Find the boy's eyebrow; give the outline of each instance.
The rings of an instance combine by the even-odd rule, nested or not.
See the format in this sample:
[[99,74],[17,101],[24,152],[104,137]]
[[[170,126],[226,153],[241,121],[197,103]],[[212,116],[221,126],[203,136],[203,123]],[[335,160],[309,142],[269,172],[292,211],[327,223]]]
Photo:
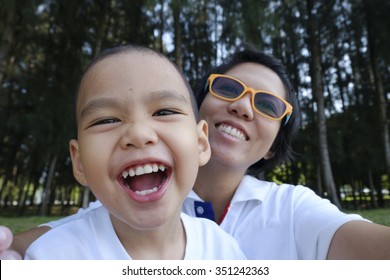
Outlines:
[[175,99],[181,102],[188,103],[184,95],[179,94],[174,91],[164,90],[160,90],[162,91],[156,91],[151,93],[153,94],[149,95],[148,96],[147,101],[149,102],[157,100],[170,99]]
[[[102,97],[103,98],[98,98],[91,101],[86,104],[82,109],[80,113],[80,118],[84,117],[94,110],[101,108],[109,107],[114,108],[123,108],[127,106],[126,104],[116,99],[112,98],[108,98]],[[150,103],[157,100],[172,99],[182,102],[186,104],[188,103],[185,96],[176,93],[172,91],[167,91],[163,90],[154,92],[146,97],[145,100],[146,102]]]
[[101,98],[95,99],[87,103],[82,109],[80,113],[80,118],[82,118],[86,115],[87,115],[91,112],[97,109],[107,107],[116,108],[120,108],[124,106],[125,105],[118,100],[113,98],[103,98],[105,97]]

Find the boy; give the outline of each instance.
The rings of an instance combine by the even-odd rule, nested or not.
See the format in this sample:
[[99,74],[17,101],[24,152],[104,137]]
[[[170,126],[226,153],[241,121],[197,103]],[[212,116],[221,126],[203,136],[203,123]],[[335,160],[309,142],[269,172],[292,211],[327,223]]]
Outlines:
[[234,239],[220,229],[215,223],[181,214],[182,203],[193,186],[199,166],[203,165],[210,159],[210,149],[207,137],[207,124],[203,121],[196,123],[196,107],[190,87],[181,73],[167,58],[145,47],[133,46],[123,46],[107,50],[98,56],[87,68],[80,82],[76,98],[76,116],[79,138],[71,140],[69,145],[74,175],[79,183],[90,188],[102,205],[77,220],[66,223],[52,230],[33,243],[26,252],[25,259],[243,259],[243,255]]

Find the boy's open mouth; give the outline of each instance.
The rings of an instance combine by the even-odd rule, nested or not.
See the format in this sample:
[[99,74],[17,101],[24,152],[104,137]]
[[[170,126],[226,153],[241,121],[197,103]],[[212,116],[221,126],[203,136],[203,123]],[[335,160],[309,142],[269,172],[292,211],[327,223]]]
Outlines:
[[144,164],[133,166],[122,171],[120,178],[122,185],[133,192],[138,196],[147,196],[154,193],[158,192],[158,191],[164,183],[168,177],[168,167],[161,163],[147,163],[149,164]]

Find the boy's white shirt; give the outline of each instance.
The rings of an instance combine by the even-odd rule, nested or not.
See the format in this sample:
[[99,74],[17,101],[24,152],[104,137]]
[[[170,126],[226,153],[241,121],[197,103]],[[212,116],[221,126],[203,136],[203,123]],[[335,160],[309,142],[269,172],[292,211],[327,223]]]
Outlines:
[[[25,255],[25,259],[39,259],[47,260],[51,259],[60,260],[79,259],[108,260],[131,259],[118,238],[112,225],[109,214],[106,208],[95,203],[94,208],[84,212],[80,215],[74,216],[56,227],[33,242],[27,250]],[[186,234],[186,246],[184,259],[188,260],[192,259],[196,260],[205,259],[246,259],[234,238],[222,230],[214,223],[206,219],[194,218],[182,213],[181,218]]]

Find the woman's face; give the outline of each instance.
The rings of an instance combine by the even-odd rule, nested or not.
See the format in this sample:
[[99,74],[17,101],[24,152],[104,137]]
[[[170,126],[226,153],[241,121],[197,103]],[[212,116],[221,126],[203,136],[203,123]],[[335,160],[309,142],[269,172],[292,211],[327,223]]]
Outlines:
[[[222,100],[208,93],[201,105],[199,114],[200,118],[206,120],[209,125],[209,137],[212,153],[210,163],[214,162],[218,162],[231,168],[246,170],[249,166],[263,158],[267,159],[272,158],[273,154],[270,149],[277,135],[282,122],[269,119],[259,114],[253,110],[251,103],[251,94],[249,93],[238,100],[233,102]],[[286,95],[285,89],[281,80],[275,72],[264,66],[256,63],[242,63],[229,70],[225,74],[239,79],[249,87],[259,90],[269,91],[285,99]]]

